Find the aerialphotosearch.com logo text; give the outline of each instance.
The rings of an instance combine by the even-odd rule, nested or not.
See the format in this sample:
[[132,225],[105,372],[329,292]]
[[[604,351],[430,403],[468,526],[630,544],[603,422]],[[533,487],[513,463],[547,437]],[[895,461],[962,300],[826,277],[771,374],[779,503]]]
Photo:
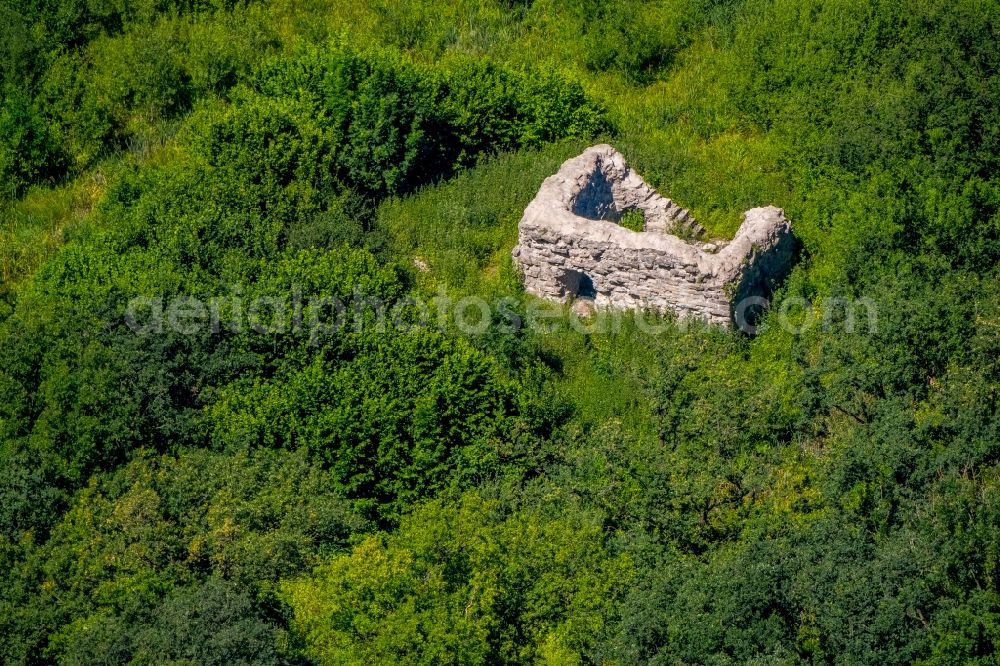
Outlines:
[[[409,295],[390,301],[368,294],[358,286],[349,298],[330,294],[304,296],[300,287],[294,287],[285,295],[266,294],[249,297],[239,285],[226,294],[204,298],[188,295],[135,297],[129,301],[124,314],[125,324],[139,336],[174,332],[182,335],[236,333],[307,335],[312,342],[340,332],[384,331],[390,328],[405,331],[434,326],[443,331],[456,329],[468,335],[481,335],[491,331],[516,332],[524,328],[546,334],[564,326],[586,335],[618,331],[629,318],[639,331],[657,335],[698,324],[697,318],[667,316],[652,309],[625,310],[593,307],[591,302],[576,308],[532,298],[519,299],[509,296],[489,300],[472,295],[454,299],[443,290],[429,300]],[[844,332],[874,332],[877,326],[876,306],[870,299],[824,299],[819,306],[799,297],[784,298],[766,318],[771,305],[767,299],[752,295],[733,305],[732,314],[734,326],[748,334],[762,333],[763,327],[776,325],[792,333],[802,333],[818,325],[827,328],[836,320]]]

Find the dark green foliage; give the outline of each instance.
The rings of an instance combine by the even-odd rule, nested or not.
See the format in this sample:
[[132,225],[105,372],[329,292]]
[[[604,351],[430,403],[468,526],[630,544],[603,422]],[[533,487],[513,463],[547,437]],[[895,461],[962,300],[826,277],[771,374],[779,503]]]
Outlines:
[[313,216],[292,221],[285,233],[287,245],[292,249],[353,247],[366,246],[376,251],[381,248],[382,240],[365,233],[368,229],[366,223],[374,214],[369,203],[362,196],[350,191],[346,191],[338,195],[333,195]]
[[356,358],[346,363],[314,363],[266,386],[239,388],[216,415],[221,436],[238,441],[307,448],[329,465],[335,487],[346,495],[359,500],[358,506],[389,520],[418,498],[440,491],[454,474],[473,482],[496,468],[496,441],[514,426],[512,389],[486,356],[430,333],[416,332],[402,335],[368,336],[342,351]]
[[482,154],[535,145],[565,137],[590,137],[606,127],[600,112],[584,95],[580,85],[550,71],[516,71],[490,62],[454,57],[439,67],[420,66],[387,51],[360,51],[336,45],[324,50],[308,49],[295,60],[280,59],[265,65],[256,86],[267,95],[293,97],[298,108],[306,108],[321,126],[343,142],[335,157],[338,177],[349,186],[375,196],[406,192],[475,162]]
[[[271,338],[248,331],[240,340],[257,354],[270,353],[276,370],[269,381],[241,381],[226,388],[211,414],[216,442],[233,447],[246,445],[306,449],[328,465],[333,486],[371,516],[390,521],[416,499],[442,490],[449,478],[471,484],[497,471],[497,441],[518,424],[517,386],[488,355],[425,327],[433,323],[405,302],[403,286],[396,272],[379,267],[367,251],[316,252],[302,251],[270,266],[246,298],[267,295],[286,299],[294,285],[304,296],[301,333],[292,333],[293,313],[286,310],[282,325],[288,333]],[[318,299],[338,299],[342,323],[338,326],[337,306]],[[529,405],[530,396],[519,401]]]
[[451,131],[445,142],[457,165],[469,165],[481,154],[534,146],[564,138],[590,138],[607,129],[601,110],[586,97],[580,85],[553,71],[515,71],[488,61],[456,58],[449,62],[444,74],[442,98],[436,101]]
[[[0,10],[0,163],[4,273],[17,279],[0,287],[0,657],[4,663],[110,663],[995,664],[1000,642],[1000,385],[999,16],[996,3],[781,0],[343,2],[112,2],[17,2]],[[523,327],[536,303],[524,297],[509,257],[523,209],[557,165],[606,133],[640,171],[717,233],[731,232],[744,208],[772,203],[786,208],[802,252],[754,338],[648,315],[659,334],[608,312],[578,323],[557,312],[551,333]],[[124,315],[137,295],[155,303],[212,303],[195,326],[132,331]],[[493,326],[475,335],[415,303],[486,297]]]
[[33,105],[21,93],[9,89],[4,91],[0,108],[0,179],[3,183],[0,199],[10,199],[21,195],[30,184],[47,179],[51,180],[62,175],[66,163],[48,124]]
[[214,577],[201,585],[184,588],[169,595],[156,607],[120,617],[97,617],[82,636],[73,636],[60,655],[62,663],[83,665],[103,661],[107,663],[134,663],[139,662],[260,665],[283,663],[276,651],[274,629],[261,614],[251,599],[239,589]]
[[[196,97],[224,96],[240,74],[244,74],[275,45],[273,35],[248,22],[246,3],[72,2],[16,4],[0,12],[0,24],[5,28],[0,47],[4,60],[0,83],[7,94],[0,111],[17,116],[26,103],[40,116],[39,122],[18,121],[18,125],[43,138],[34,140],[35,148],[13,145],[10,150],[20,150],[25,164],[9,189],[19,194],[25,185],[61,174],[67,168],[75,171],[93,166],[96,161],[123,149],[143,158],[167,142],[176,117],[190,109]],[[50,142],[49,155],[34,154]],[[47,171],[35,172],[39,163],[45,163]]]
[[330,185],[322,180],[331,170],[330,158],[335,146],[306,114],[289,102],[265,97],[251,97],[244,103],[217,114],[207,112],[205,118],[196,118],[194,146],[209,166],[226,171],[226,177],[244,179],[247,183],[267,187],[286,187],[296,180],[321,187]]
[[649,3],[627,2],[612,6],[597,2],[585,2],[586,22],[592,28],[584,37],[586,67],[599,71],[613,70],[638,83],[648,83],[664,68],[669,66],[677,52],[691,38],[693,26],[687,25],[685,19],[699,16],[683,3],[673,3],[653,8]]
[[141,458],[102,478],[77,496],[46,543],[30,552],[4,601],[35,599],[3,614],[4,634],[22,640],[4,645],[4,660],[17,663],[45,648],[48,657],[86,663],[102,652],[114,663],[182,658],[222,663],[259,658],[267,662],[276,660],[275,620],[269,582],[307,571],[319,555],[342,547],[350,533],[365,526],[329,488],[323,471],[300,454],[269,452],[222,454],[192,452],[179,457]]
[[67,154],[79,165],[89,164],[101,155],[108,143],[119,140],[111,110],[101,99],[92,93],[93,87],[83,58],[77,52],[66,52],[56,57],[41,79],[37,96],[48,112],[62,124],[60,139]]

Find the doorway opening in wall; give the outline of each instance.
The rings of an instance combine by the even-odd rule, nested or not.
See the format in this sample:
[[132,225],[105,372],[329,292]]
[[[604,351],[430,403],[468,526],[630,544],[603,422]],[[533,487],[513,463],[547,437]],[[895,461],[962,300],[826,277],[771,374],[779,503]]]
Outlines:
[[589,275],[581,271],[571,270],[567,270],[562,276],[561,281],[566,295],[573,299],[586,299],[592,301],[596,299],[597,292],[592,279]]

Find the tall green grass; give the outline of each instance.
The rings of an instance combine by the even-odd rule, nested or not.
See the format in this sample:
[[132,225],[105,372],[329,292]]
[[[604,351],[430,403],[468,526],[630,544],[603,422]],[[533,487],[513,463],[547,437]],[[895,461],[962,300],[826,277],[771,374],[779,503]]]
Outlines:
[[527,150],[498,156],[445,182],[426,187],[409,197],[389,199],[378,210],[377,232],[386,237],[393,255],[412,265],[425,265],[427,269],[415,271],[419,287],[429,294],[442,287],[460,294],[500,295],[516,291],[517,277],[513,272],[510,252],[516,242],[517,226],[524,209],[535,195],[542,181],[557,170],[562,162],[581,151],[587,144],[580,141],[568,141],[537,150]]
[[0,210],[0,293],[5,293],[30,274],[61,245],[72,229],[86,219],[104,190],[106,180],[100,170],[63,185],[51,188],[33,188],[21,199]]

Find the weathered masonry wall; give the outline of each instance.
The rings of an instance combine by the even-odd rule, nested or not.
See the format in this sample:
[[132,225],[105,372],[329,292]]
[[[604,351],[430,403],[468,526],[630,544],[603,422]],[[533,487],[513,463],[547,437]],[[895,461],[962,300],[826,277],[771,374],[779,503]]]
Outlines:
[[[781,209],[773,207],[756,208],[745,212],[743,224],[732,241],[688,242],[670,232],[697,238],[705,233],[684,209],[657,193],[628,167],[622,156],[609,145],[597,145],[564,163],[557,174],[546,179],[519,223],[519,241],[512,254],[523,273],[526,292],[561,303],[576,299],[591,299],[596,307],[641,308],[669,311],[723,325],[731,324],[738,302],[749,296],[766,295],[771,282],[787,273],[793,256],[790,226]],[[640,209],[645,217],[645,232],[630,231],[617,223],[629,209]]]

